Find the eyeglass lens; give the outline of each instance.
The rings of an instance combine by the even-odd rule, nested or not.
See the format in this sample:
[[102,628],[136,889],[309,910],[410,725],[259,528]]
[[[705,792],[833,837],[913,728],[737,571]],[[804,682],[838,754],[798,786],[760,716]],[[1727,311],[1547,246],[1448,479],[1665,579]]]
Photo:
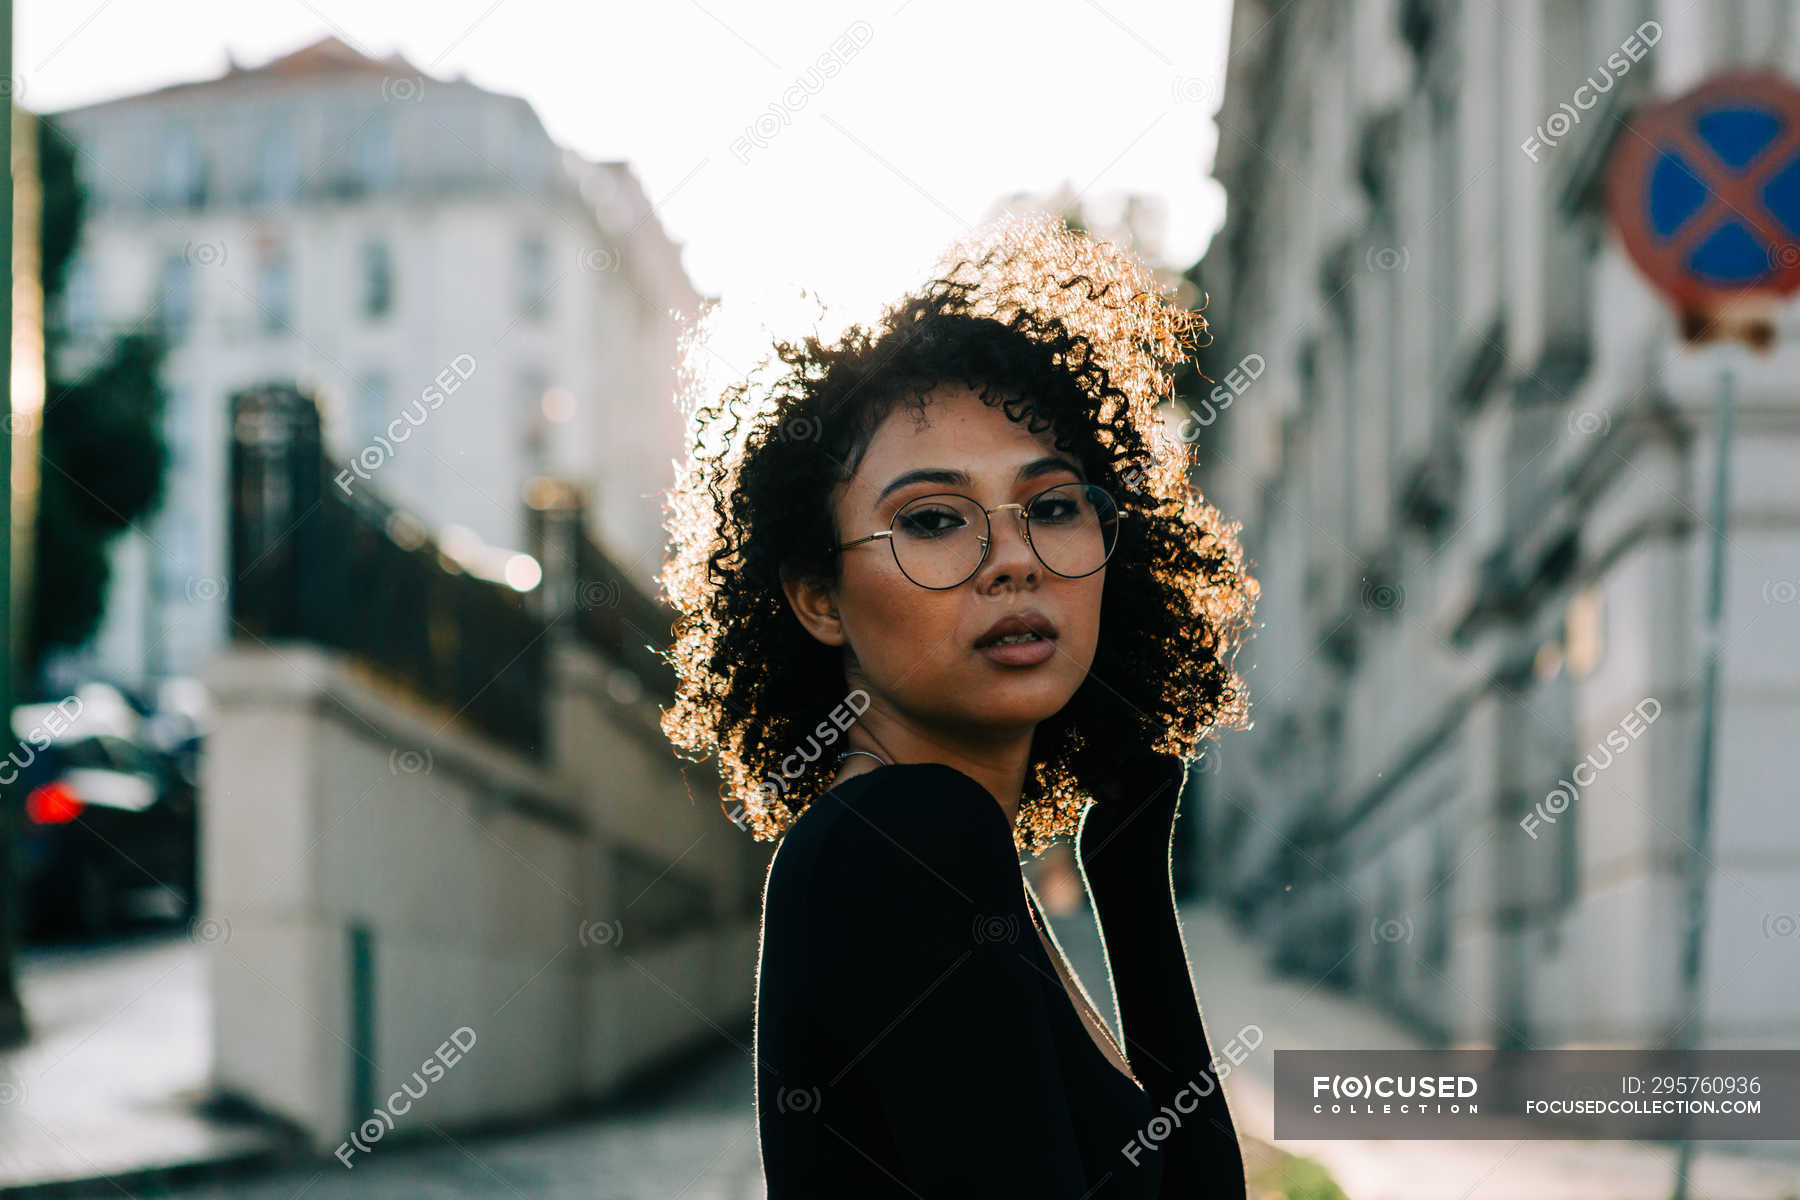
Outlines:
[[[986,512],[971,498],[954,494],[938,494],[918,498],[897,513],[892,526],[892,548],[901,570],[916,583],[927,588],[951,588],[972,576],[982,563],[989,526]],[[1107,561],[1117,537],[1117,509],[1108,492],[1092,484],[1073,483],[1054,487],[1033,498],[1025,511],[1027,536],[1040,561],[1053,573],[1077,578],[1095,572]]]

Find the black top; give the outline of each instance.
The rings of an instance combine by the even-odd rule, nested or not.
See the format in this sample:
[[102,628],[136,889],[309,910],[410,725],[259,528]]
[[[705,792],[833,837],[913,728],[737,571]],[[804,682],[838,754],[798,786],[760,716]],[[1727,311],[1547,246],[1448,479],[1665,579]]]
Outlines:
[[[1126,1007],[1127,1056],[1140,1076],[1158,1081],[1149,1093],[1120,1071],[1093,1041],[1032,925],[1019,859],[1003,810],[983,785],[944,763],[888,765],[847,779],[814,801],[784,834],[768,870],[757,987],[755,1049],[760,1148],[769,1200],[803,1197],[1028,1197],[1038,1200],[1244,1196],[1242,1164],[1220,1090],[1174,1092],[1206,1066],[1204,1034],[1190,993],[1184,1006],[1146,1000],[1139,1030],[1191,1011],[1191,1028],[1155,1030],[1157,1047],[1185,1047],[1152,1066]],[[1135,979],[1188,978],[1188,965],[1176,936],[1149,939]]]

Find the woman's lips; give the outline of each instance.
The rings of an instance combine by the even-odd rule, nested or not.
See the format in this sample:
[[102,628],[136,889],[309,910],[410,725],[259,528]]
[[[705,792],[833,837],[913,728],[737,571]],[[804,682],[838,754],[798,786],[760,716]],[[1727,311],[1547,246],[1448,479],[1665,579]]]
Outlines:
[[979,653],[995,664],[1012,667],[1026,667],[1040,664],[1052,657],[1055,652],[1055,639],[1041,636],[1035,640],[1002,644],[991,644],[977,648]]

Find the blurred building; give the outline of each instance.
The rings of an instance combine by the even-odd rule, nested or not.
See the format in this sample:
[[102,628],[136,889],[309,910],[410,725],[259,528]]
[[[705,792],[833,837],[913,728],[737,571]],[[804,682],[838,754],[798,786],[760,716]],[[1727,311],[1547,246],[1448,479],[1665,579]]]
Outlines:
[[80,348],[98,352],[112,333],[149,317],[169,335],[167,437],[172,454],[166,499],[153,524],[117,543],[106,621],[91,650],[95,668],[126,680],[189,671],[227,637],[226,402],[236,389],[270,380],[296,380],[319,396],[332,454],[351,470],[342,486],[373,488],[469,546],[526,546],[524,484],[545,472],[579,482],[604,548],[645,587],[661,566],[661,495],[682,452],[682,417],[675,403],[678,321],[701,301],[629,164],[589,161],[553,142],[526,100],[427,75],[397,56],[378,61],[328,37],[262,66],[53,114],[76,143],[90,210],[67,284],[64,313]]
[[[1256,635],[1245,653],[1256,728],[1227,738],[1201,785],[1213,884],[1291,969],[1360,991],[1445,1039],[1513,1044],[1656,1044],[1688,1016],[1680,992],[1707,562],[1718,360],[1681,342],[1672,316],[1629,267],[1602,214],[1604,153],[1631,106],[1737,64],[1800,70],[1800,7],[1785,1],[1552,0],[1461,5],[1431,0],[1238,0],[1215,171],[1228,192],[1228,220],[1200,266],[1216,337],[1207,371],[1224,385],[1192,419],[1210,497],[1238,520],[1263,588]],[[1744,362],[1738,380],[1702,1027],[1707,1044],[1792,1045],[1800,1018],[1781,997],[1800,993],[1800,807],[1791,803],[1791,732],[1800,725],[1800,501],[1791,479],[1800,444],[1800,313],[1788,306],[1774,356]]]

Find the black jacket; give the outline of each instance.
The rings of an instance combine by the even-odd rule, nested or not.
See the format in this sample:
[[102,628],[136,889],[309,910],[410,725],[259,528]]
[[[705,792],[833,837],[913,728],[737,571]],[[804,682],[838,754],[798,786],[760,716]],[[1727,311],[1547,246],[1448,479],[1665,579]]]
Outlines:
[[[756,1003],[756,1095],[761,1153],[769,1200],[809,1197],[1019,1197],[1023,1200],[1244,1196],[1243,1170],[1222,1093],[1157,1096],[1120,1072],[1092,1041],[1032,925],[1017,852],[1002,809],[980,783],[943,763],[889,765],[849,778],[807,807],[780,841],[767,878]],[[1128,1057],[1141,1079],[1190,1079],[1206,1062],[1148,1063],[1127,1010]],[[1176,939],[1151,939],[1149,952],[1179,961],[1133,964],[1138,971],[1188,972]],[[1190,993],[1191,1026],[1156,1042],[1204,1055],[1204,1034]]]

